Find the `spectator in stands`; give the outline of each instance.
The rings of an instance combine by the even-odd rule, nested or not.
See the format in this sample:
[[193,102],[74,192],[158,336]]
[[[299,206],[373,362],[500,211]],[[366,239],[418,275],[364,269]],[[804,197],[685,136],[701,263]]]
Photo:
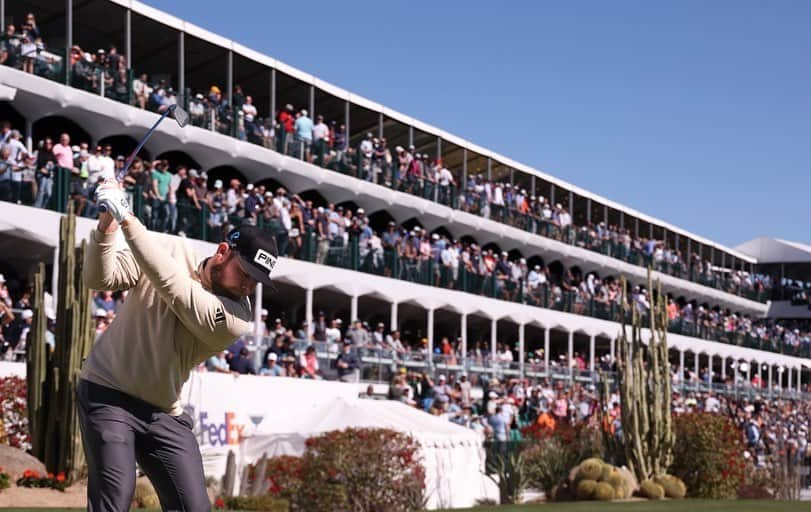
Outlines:
[[244,346],[242,346],[237,354],[231,357],[229,364],[231,371],[240,374],[256,374],[256,372],[252,361],[249,355],[248,349]]
[[274,352],[267,353],[266,363],[260,370],[259,374],[263,376],[270,376],[275,377],[284,376],[285,374],[284,370],[277,363],[278,359],[278,355]]
[[227,373],[231,373],[231,370],[228,359],[229,354],[228,350],[223,350],[219,353],[211,356],[206,362],[206,369],[212,372]]
[[347,340],[342,345],[342,351],[337,357],[336,364],[339,380],[346,382],[358,382],[359,378],[359,374],[360,364],[352,349],[352,344]]
[[308,116],[308,110],[302,109],[297,116],[294,125],[295,139],[296,145],[295,156],[304,159],[310,163],[312,160],[311,149],[313,137],[313,122]]
[[321,380],[322,378],[315,349],[311,344],[306,350],[305,353],[301,355],[299,363],[301,370],[301,377],[303,378]]

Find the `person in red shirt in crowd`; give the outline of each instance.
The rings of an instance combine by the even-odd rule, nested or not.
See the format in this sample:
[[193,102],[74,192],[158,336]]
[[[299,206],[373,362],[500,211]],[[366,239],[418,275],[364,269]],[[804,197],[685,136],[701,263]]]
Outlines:
[[294,110],[292,104],[287,104],[283,110],[278,114],[279,134],[277,151],[281,153],[286,154],[288,140],[292,139],[294,128],[295,118],[293,112]]

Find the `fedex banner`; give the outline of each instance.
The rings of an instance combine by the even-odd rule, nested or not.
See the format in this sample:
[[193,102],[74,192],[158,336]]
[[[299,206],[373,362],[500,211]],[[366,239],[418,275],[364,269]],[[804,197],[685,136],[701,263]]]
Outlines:
[[266,377],[205,372],[192,372],[181,393],[181,399],[184,409],[194,419],[195,433],[202,450],[209,448],[236,447],[244,439],[258,433],[290,432],[297,422],[306,418],[308,412],[343,397],[349,400],[357,398],[361,388],[358,384],[354,384],[275,377]]

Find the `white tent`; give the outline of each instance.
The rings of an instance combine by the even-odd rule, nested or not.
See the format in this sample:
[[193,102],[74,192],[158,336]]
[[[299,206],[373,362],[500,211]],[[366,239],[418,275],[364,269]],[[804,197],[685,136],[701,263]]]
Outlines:
[[194,418],[206,475],[221,478],[225,471],[228,452],[234,451],[240,472],[246,465],[256,463],[261,456],[300,455],[304,452],[306,439],[325,432],[350,428],[387,428],[412,435],[420,445],[420,455],[426,471],[426,488],[429,508],[470,507],[480,498],[497,499],[497,488],[483,473],[485,458],[481,434],[397,402],[359,399],[359,385],[295,379],[242,376],[235,378],[226,374],[193,373],[182,394],[184,405]]

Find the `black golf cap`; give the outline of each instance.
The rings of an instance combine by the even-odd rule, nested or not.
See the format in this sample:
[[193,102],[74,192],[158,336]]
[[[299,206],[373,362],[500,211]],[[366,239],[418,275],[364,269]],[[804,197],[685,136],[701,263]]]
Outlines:
[[269,285],[271,281],[271,274],[278,257],[278,250],[274,237],[268,232],[251,225],[243,225],[232,230],[227,237],[227,242],[231,248],[236,250],[243,268],[246,272],[258,282]]

